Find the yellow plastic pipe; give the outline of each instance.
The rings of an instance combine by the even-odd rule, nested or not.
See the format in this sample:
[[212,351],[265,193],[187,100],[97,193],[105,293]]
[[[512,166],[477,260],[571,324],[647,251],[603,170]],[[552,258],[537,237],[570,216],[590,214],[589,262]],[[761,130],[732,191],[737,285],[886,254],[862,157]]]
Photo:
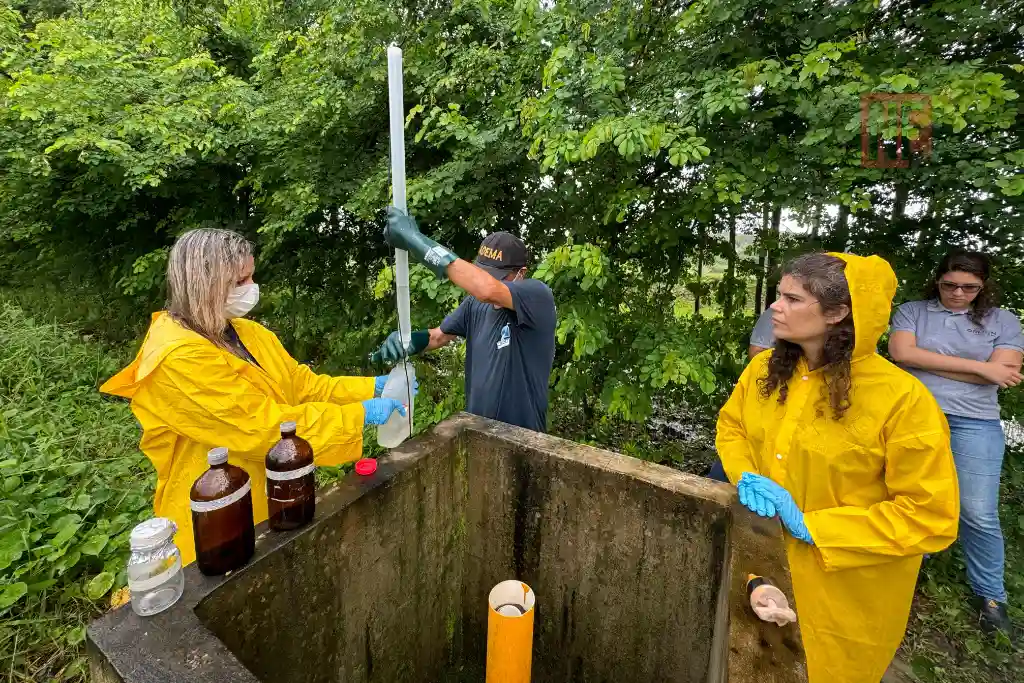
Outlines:
[[486,683],[529,683],[531,676],[535,594],[527,584],[516,580],[508,580],[496,585],[489,594],[488,634],[486,672]]

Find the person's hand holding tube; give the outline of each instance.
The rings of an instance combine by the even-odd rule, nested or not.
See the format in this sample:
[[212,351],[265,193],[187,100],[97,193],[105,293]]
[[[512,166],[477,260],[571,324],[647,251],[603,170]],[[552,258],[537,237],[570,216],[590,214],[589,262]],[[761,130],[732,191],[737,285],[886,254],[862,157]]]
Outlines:
[[395,399],[385,398],[374,398],[362,402],[364,409],[364,425],[382,425],[387,422],[393,412],[398,411],[401,416],[407,416],[406,406],[400,401]]
[[378,350],[371,355],[371,363],[396,363],[401,360],[423,352],[429,344],[430,338],[429,331],[425,330],[412,331],[410,343],[406,345],[402,343],[400,332],[396,331],[390,334]]
[[796,504],[789,492],[772,480],[746,471],[742,476],[737,488],[746,491],[741,496],[741,503],[746,496],[747,500],[759,500],[763,499],[771,502],[782,522],[793,537],[806,543],[813,545],[814,541],[805,525],[803,513]]
[[392,247],[406,251],[415,262],[423,264],[442,280],[447,280],[447,267],[457,259],[456,255],[448,249],[421,233],[414,218],[394,206],[389,206],[387,210],[387,223],[384,234],[385,239]]

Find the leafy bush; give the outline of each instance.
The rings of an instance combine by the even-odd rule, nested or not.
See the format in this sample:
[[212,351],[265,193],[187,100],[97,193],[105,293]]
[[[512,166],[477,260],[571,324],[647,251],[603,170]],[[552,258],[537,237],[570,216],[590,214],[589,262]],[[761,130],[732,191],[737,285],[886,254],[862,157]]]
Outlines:
[[97,344],[84,342],[65,326],[40,323],[9,303],[0,303],[0,486],[4,492],[0,504],[0,658],[13,681],[84,680],[86,668],[80,650],[86,621],[100,613],[102,600],[112,588],[124,585],[128,535],[133,525],[150,514],[154,476],[144,457],[137,451],[138,427],[126,404],[105,399],[96,391],[99,383],[119,369],[122,360]]

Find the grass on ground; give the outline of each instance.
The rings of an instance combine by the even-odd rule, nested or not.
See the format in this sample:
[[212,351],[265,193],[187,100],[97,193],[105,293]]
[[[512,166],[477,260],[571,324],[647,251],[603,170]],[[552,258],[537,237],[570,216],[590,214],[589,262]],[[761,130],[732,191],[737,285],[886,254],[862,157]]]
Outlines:
[[102,398],[96,390],[99,383],[118,369],[121,360],[96,343],[86,343],[69,328],[33,319],[13,305],[0,303],[0,491],[0,673],[5,682],[85,681],[86,667],[82,652],[85,624],[100,613],[111,590],[125,583],[124,570],[127,557],[127,535],[134,524],[149,515],[153,483],[152,470],[137,449],[138,428],[126,404]]

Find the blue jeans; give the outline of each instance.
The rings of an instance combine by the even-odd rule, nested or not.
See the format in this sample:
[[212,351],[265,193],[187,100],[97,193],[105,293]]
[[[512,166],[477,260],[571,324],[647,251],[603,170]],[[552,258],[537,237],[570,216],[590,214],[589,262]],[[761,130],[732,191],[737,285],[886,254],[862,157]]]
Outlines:
[[720,458],[716,458],[709,473],[708,472],[707,478],[726,483],[730,483],[725,472]]
[[981,597],[1005,603],[1007,599],[1004,582],[1004,541],[1001,530],[998,507],[1001,469],[1005,446],[1005,439],[1000,421],[970,418],[947,414],[951,435],[951,444],[959,481],[961,509],[959,529],[959,540],[966,558],[968,580],[973,591]]

